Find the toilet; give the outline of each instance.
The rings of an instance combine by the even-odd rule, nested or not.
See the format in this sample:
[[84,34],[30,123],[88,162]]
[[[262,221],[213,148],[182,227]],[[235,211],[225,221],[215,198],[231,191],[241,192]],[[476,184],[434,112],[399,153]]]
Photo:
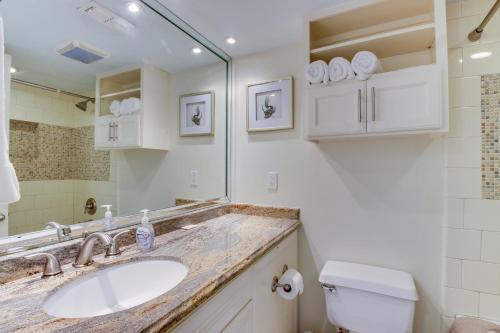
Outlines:
[[372,266],[336,261],[328,261],[322,268],[319,279],[324,291],[328,318],[330,322],[339,328],[355,333],[412,333],[415,306],[418,296],[413,279],[409,273]]

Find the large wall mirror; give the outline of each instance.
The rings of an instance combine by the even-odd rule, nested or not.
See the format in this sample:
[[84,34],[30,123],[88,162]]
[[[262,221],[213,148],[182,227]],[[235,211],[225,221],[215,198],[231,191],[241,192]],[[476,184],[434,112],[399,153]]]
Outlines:
[[[4,20],[7,76],[7,104],[9,132],[9,154],[20,182],[21,201],[0,207],[0,211],[5,217],[0,223],[0,254],[7,254],[20,249],[78,237],[83,230],[111,229],[137,220],[115,218],[113,223],[104,223],[105,205],[109,205],[114,217],[131,216],[146,208],[158,217],[165,213],[195,209],[202,203],[219,202],[227,197],[227,117],[230,58],[190,28],[155,0],[2,0],[0,4],[0,15]],[[49,221],[71,227],[71,234],[60,234]]]

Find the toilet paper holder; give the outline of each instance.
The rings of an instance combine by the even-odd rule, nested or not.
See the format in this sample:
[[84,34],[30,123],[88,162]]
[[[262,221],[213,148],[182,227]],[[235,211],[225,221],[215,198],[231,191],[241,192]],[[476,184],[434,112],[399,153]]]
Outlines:
[[[293,289],[292,288],[290,284],[280,284],[279,282],[279,278],[275,275],[272,280],[271,289],[272,293],[276,292],[277,288],[283,288],[285,292],[289,292]],[[288,266],[285,264],[282,269],[282,274],[283,274],[288,270]]]

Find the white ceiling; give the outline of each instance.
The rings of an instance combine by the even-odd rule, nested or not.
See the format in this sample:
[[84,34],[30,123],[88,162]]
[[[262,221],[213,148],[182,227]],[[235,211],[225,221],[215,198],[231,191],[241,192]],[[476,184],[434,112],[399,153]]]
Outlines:
[[[301,41],[303,26],[303,17],[306,13],[328,7],[343,2],[356,0],[158,0],[199,32],[233,57],[237,57],[266,50]],[[233,36],[238,40],[237,44],[231,46],[226,44],[224,39],[228,36]]]
[[[132,33],[117,32],[80,13],[77,9],[91,0],[2,0],[0,4],[0,15],[4,20],[6,50],[13,56],[13,65],[21,70],[21,74],[15,74],[15,78],[46,85],[56,88],[78,93],[87,93],[93,90],[95,85],[95,75],[101,73],[123,67],[145,63],[153,64],[170,72],[175,72],[220,61],[216,56],[207,51],[195,56],[191,51],[194,46],[199,46],[196,42],[157,14],[145,7],[137,14],[131,14],[125,7],[130,0],[98,0],[99,3],[136,26]],[[54,51],[72,40],[81,41],[110,53],[110,57],[88,65],[63,57]]]

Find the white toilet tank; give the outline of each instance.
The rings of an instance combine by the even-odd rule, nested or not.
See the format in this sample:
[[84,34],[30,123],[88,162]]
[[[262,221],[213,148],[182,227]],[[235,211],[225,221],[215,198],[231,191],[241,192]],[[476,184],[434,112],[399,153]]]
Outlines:
[[331,323],[338,327],[346,329],[353,333],[412,333],[415,306],[418,296],[412,277],[409,273],[371,266],[337,261],[329,261],[323,266],[319,279],[324,289],[328,318]]

